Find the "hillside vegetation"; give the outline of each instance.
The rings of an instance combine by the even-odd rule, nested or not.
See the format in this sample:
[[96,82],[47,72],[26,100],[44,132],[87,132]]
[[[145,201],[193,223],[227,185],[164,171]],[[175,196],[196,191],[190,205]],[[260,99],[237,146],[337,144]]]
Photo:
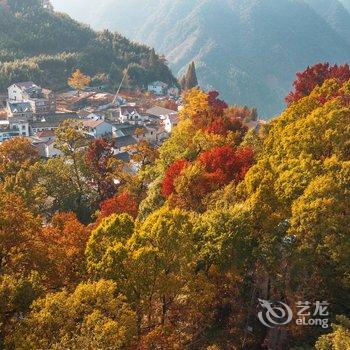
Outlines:
[[150,81],[161,80],[170,83],[176,82],[165,62],[158,56],[149,47],[131,42],[119,34],[107,31],[97,32],[71,19],[68,15],[53,13],[41,8],[39,0],[8,0],[9,10],[0,6],[0,89],[4,89],[14,81],[33,80],[40,84],[57,89],[65,87],[67,79],[74,69],[79,68],[99,82],[106,82],[116,86],[120,83],[124,69],[130,68],[129,85],[142,87]]
[[[67,121],[56,132],[56,144],[63,156],[42,162],[27,139],[15,138],[0,144],[0,347],[6,350],[29,349],[165,349],[262,349],[267,343],[284,350],[349,349],[350,311],[350,212],[349,199],[350,177],[350,68],[318,65],[298,76],[289,100],[289,106],[280,116],[256,131],[247,129],[242,122],[256,118],[256,112],[247,108],[227,105],[216,92],[207,93],[196,89],[187,91],[180,122],[169,139],[157,150],[145,143],[136,146],[132,158],[140,163],[140,172],[133,174],[125,170],[125,164],[115,161],[110,141],[101,139],[88,141],[77,124]],[[259,299],[284,301],[294,310],[300,301],[310,301],[312,313],[316,310],[317,301],[327,301],[329,314],[319,315],[330,327],[300,326],[293,322],[277,328],[267,328],[258,320]],[[254,331],[246,332],[247,323]]]

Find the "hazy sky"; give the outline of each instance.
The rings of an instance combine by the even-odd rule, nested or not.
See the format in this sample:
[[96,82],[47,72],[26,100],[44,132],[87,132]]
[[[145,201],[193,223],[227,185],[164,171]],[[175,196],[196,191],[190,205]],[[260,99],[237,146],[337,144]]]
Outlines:
[[99,7],[104,3],[108,4],[109,0],[51,0],[54,6],[57,11],[67,12],[69,14],[74,18],[78,19],[86,23],[92,24],[93,15],[94,11],[94,8]]

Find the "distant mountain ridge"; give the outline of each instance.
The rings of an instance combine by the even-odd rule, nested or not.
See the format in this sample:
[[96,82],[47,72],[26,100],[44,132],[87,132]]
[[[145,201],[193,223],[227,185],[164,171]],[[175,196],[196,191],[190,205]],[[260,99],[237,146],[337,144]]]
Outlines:
[[96,22],[100,27],[105,23],[112,28],[120,31],[135,40],[147,43],[166,55],[175,74],[180,75],[193,59],[196,63],[200,84],[207,89],[214,88],[219,90],[225,99],[232,103],[256,106],[264,117],[270,117],[282,111],[284,97],[290,89],[296,72],[319,61],[327,61],[338,64],[350,61],[350,15],[338,0],[170,0],[154,1],[129,0],[126,5],[123,0],[105,0],[103,6],[109,11],[104,13],[101,6],[95,5],[101,10],[96,10]]

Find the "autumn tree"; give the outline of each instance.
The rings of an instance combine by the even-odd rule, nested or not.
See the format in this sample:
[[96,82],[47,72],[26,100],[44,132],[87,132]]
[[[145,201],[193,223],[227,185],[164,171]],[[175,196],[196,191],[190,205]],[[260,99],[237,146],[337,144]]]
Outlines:
[[[88,244],[86,252],[88,268],[94,278],[108,278],[116,281],[119,289],[125,295],[137,314],[139,334],[140,336],[144,323],[146,327],[165,326],[169,321],[170,314],[177,303],[177,297],[181,295],[185,298],[191,291],[187,287],[195,283],[196,278],[192,273],[194,269],[194,247],[191,218],[188,214],[177,209],[173,210],[163,208],[149,216],[143,224],[134,228],[131,218],[127,215],[113,215],[105,220],[93,231]],[[198,275],[197,279],[201,279]]]
[[18,321],[18,315],[23,315],[28,312],[33,301],[37,298],[42,296],[45,292],[45,287],[39,273],[34,271],[28,274],[18,273],[1,273],[0,276],[0,347],[5,348],[4,342],[6,337],[12,333]]
[[77,206],[81,208],[79,215],[80,218],[86,221],[89,215],[87,207],[91,203],[86,203],[88,197],[86,194],[91,193],[85,181],[86,168],[85,155],[85,149],[88,144],[88,140],[86,136],[83,132],[81,123],[71,120],[65,120],[55,132],[56,134],[55,147],[61,151],[64,156],[64,158],[60,160],[52,160],[52,163],[56,163],[63,162],[62,169],[67,170],[66,176],[70,179],[76,189],[76,194]]
[[297,77],[293,84],[294,90],[290,92],[286,99],[287,104],[289,105],[299,100],[304,97],[309,95],[316,86],[321,86],[326,80],[331,79],[335,79],[342,84],[350,79],[350,69],[348,64],[337,66],[339,65],[331,65],[328,63],[318,63],[311,67],[307,67],[305,71],[297,73]]
[[189,163],[187,161],[183,160],[178,160],[171,165],[166,172],[164,178],[162,185],[162,191],[164,196],[167,197],[171,195],[175,190],[175,183],[176,179],[180,176],[182,172],[186,167]]
[[138,205],[135,199],[130,193],[126,192],[121,193],[103,201],[100,205],[100,212],[98,217],[98,221],[109,216],[113,214],[119,214],[126,213],[130,215],[136,219],[138,212]]
[[5,176],[14,175],[20,170],[28,167],[34,163],[39,160],[39,155],[37,150],[31,143],[28,139],[20,137],[14,138],[1,143],[0,146],[0,179],[4,180]]
[[[349,250],[348,202],[345,188],[349,185],[348,152],[349,128],[344,127],[349,124],[349,105],[346,98],[349,94],[349,82],[342,83],[336,79],[325,80],[322,86],[316,86],[309,95],[295,102],[278,118],[271,125],[258,161],[248,172],[244,179],[236,189],[236,200],[242,195],[235,208],[249,207],[254,221],[253,235],[259,239],[258,251],[260,258],[256,264],[259,268],[259,276],[270,284],[268,298],[282,297],[292,303],[297,300],[329,300],[333,310],[339,314],[349,302],[349,284],[346,277],[349,264],[345,251]],[[306,342],[318,337],[317,329],[310,330],[292,329],[291,343],[295,339]],[[283,265],[283,272],[279,275],[275,271],[280,271]]]
[[22,198],[12,193],[5,193],[1,192],[0,199],[0,208],[1,212],[0,225],[0,269],[2,272],[7,271],[13,272],[20,271],[25,271],[29,272],[39,266],[42,260],[39,237],[39,233],[41,228],[41,221],[26,207]]
[[116,284],[110,281],[103,280],[93,283],[81,284],[71,293],[64,291],[48,295],[34,302],[30,313],[20,321],[16,329],[6,340],[7,348],[26,349],[60,349],[64,348],[83,349],[124,349],[132,345],[136,328],[135,315],[126,302],[124,297],[118,293]]
[[77,284],[83,277],[85,271],[84,266],[86,244],[89,237],[87,228],[77,220],[76,215],[72,213],[56,213],[52,219],[49,225],[43,228],[40,239],[45,247],[45,252],[48,262],[47,270],[51,285],[55,287],[60,286],[71,286]]
[[80,92],[84,91],[85,88],[90,84],[91,80],[92,79],[88,76],[84,74],[78,69],[77,69],[68,80],[68,85],[78,91],[78,97],[80,93]]
[[91,179],[89,182],[96,190],[100,201],[107,199],[114,195],[116,191],[117,187],[114,181],[114,175],[113,173],[116,165],[114,161],[114,155],[111,142],[104,139],[97,139],[90,142],[86,152],[86,163],[90,171]]
[[149,142],[145,140],[141,140],[135,145],[130,146],[129,149],[132,153],[131,159],[140,166],[140,169],[144,169],[145,167],[153,164],[157,158],[158,157],[158,153],[154,146]]
[[215,147],[200,154],[196,161],[190,164],[185,161],[177,161],[166,171],[162,186],[163,186],[163,194],[167,197],[172,195],[172,202],[185,208],[197,210],[201,208],[201,202],[208,194],[232,182],[238,183],[244,179],[245,175],[254,162],[254,156],[252,150],[248,148],[235,149],[228,145],[220,147]]
[[321,336],[315,345],[315,350],[335,350],[346,349],[350,348],[350,320],[345,316],[337,316],[337,322],[332,325],[333,332],[329,334]]

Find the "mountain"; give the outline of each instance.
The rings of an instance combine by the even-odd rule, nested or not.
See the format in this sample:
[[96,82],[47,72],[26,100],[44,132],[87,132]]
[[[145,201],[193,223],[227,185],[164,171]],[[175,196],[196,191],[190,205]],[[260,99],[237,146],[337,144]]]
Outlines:
[[125,69],[130,67],[128,81],[131,87],[138,87],[146,85],[149,81],[160,80],[170,83],[177,82],[164,60],[155,54],[154,50],[146,46],[132,42],[119,34],[108,31],[96,32],[86,25],[77,22],[65,14],[53,12],[42,7],[40,0],[8,0],[0,2],[0,90],[4,89],[13,82],[21,80],[33,80],[50,88],[58,89],[66,87],[68,77],[75,69],[79,68],[92,77],[94,82],[99,83],[103,82],[115,86],[119,85]]
[[350,14],[341,1],[335,0],[303,0],[308,4],[323,18],[324,18],[329,25],[345,40],[350,44]]
[[[110,0],[100,1],[101,5],[95,0],[89,0],[88,4],[95,2],[96,17],[92,24],[98,26],[107,25],[136,40],[147,43],[166,55],[174,72],[180,76],[192,60],[196,62],[198,75],[201,87],[218,89],[228,102],[256,106],[264,117],[269,117],[282,111],[284,97],[290,89],[296,72],[319,61],[328,61],[332,63],[341,63],[348,62],[350,58],[350,27],[349,14],[338,0],[173,0],[154,1],[129,0],[126,5],[123,0]],[[68,0],[56,0],[57,4]]]

